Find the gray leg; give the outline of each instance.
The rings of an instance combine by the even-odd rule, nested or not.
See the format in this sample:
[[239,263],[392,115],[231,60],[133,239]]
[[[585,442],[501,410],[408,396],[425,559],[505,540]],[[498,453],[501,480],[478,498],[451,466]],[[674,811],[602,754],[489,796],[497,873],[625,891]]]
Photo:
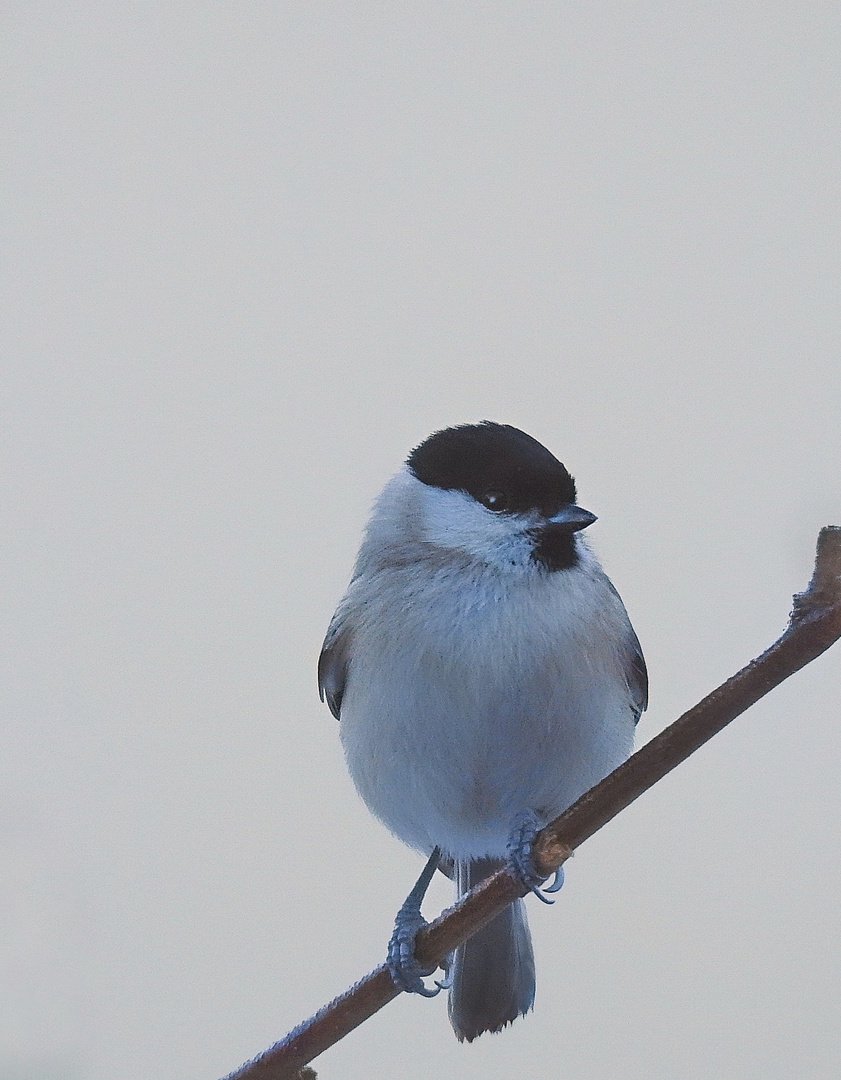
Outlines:
[[439,850],[435,848],[418,880],[397,914],[393,933],[388,948],[387,965],[395,986],[401,991],[420,994],[426,997],[433,997],[449,985],[447,981],[441,982],[436,981],[435,988],[428,988],[422,980],[433,973],[438,965],[428,968],[420,968],[414,956],[415,939],[419,930],[428,924],[419,911],[430,882],[438,866]]

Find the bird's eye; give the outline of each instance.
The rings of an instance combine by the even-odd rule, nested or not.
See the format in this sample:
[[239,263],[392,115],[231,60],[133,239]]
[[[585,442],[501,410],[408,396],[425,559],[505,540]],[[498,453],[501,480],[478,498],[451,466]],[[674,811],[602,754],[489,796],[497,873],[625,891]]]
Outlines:
[[504,510],[507,504],[504,492],[494,490],[483,493],[478,500],[487,508],[496,512],[500,512]]

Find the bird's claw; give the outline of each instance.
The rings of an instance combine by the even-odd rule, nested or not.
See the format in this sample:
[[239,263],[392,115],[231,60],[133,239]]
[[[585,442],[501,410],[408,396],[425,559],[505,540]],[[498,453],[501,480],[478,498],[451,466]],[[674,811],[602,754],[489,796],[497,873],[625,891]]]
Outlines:
[[526,888],[547,905],[555,902],[544,894],[559,892],[564,882],[564,874],[563,865],[556,869],[552,883],[543,889],[543,882],[547,879],[538,873],[534,863],[532,851],[533,841],[543,825],[531,811],[525,811],[516,820],[509,839],[507,851],[508,857],[508,867]]
[[434,980],[435,988],[427,987],[423,979],[431,975],[439,965],[421,968],[415,957],[415,943],[418,932],[428,924],[421,914],[420,906],[431,879],[438,865],[438,852],[435,848],[420,877],[396,916],[393,934],[389,942],[386,964],[395,986],[403,992],[420,994],[425,997],[434,997],[443,989],[448,989],[451,984],[449,961],[444,965],[445,977],[442,981]]
[[396,918],[394,931],[389,943],[386,963],[395,986],[403,992],[420,994],[425,997],[435,997],[442,987],[438,984],[433,988],[427,987],[424,982],[424,978],[432,974],[436,967],[421,967],[416,960],[414,953],[416,935],[420,929],[428,924],[419,914],[414,918],[402,909]]

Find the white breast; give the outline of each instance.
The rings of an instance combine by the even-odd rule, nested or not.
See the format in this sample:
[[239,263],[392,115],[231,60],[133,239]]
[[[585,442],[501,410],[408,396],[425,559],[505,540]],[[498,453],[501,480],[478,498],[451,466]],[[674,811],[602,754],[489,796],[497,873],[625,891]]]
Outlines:
[[[502,856],[515,815],[527,809],[548,821],[628,756],[633,741],[634,717],[623,665],[630,628],[623,606],[593,557],[586,552],[580,565],[570,571],[510,575],[469,562],[422,569],[410,564],[381,570],[371,580],[357,579],[345,600],[354,623],[353,648],[341,710],[341,735],[351,776],[368,807],[403,841],[425,852],[437,844],[454,857]],[[365,604],[354,605],[354,596],[365,596]]]

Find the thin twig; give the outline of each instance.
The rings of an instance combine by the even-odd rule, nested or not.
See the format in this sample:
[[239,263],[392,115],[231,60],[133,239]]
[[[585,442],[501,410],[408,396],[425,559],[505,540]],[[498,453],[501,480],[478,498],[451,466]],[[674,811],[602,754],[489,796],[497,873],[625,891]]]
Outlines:
[[[826,526],[819,534],[815,570],[807,590],[795,596],[789,627],[771,647],[664,730],[543,829],[533,847],[534,860],[547,877],[570,856],[577,847],[710,738],[785,679],[817,657],[841,637],[841,526]],[[399,994],[383,964],[263,1053],[228,1076],[224,1080],[294,1080],[305,1066]],[[418,935],[416,953],[420,964],[432,966],[522,894],[525,890],[505,868],[470,892]]]

